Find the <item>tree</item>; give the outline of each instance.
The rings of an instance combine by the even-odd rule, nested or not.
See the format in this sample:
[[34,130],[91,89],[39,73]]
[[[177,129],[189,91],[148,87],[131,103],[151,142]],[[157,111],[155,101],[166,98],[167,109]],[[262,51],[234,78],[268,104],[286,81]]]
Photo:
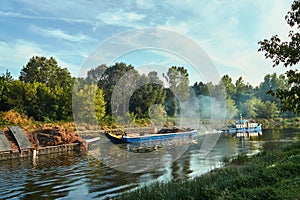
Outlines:
[[166,92],[166,100],[165,104],[166,106],[166,110],[169,116],[177,116],[175,115],[179,112],[178,103],[181,102],[185,101],[188,99],[189,95],[189,89],[190,91],[189,84],[189,75],[186,69],[182,67],[173,66],[168,69],[167,75],[163,74],[164,77],[169,84],[169,88]]
[[104,117],[105,115],[105,104],[106,104],[104,100],[103,91],[95,84],[90,84],[92,85],[84,84],[82,87],[81,83],[77,82],[75,88],[75,90],[73,96],[73,105],[74,117],[77,122],[89,124],[99,124]]
[[196,81],[192,87],[192,91],[193,90],[196,96],[200,96],[201,95],[206,96],[210,96],[207,84],[203,83],[204,82],[199,82],[198,84]]
[[102,90],[97,87],[95,97],[95,109],[96,115],[98,122],[102,123],[106,113],[105,109],[106,103],[104,99],[104,97],[103,90]]
[[183,67],[172,66],[172,67],[168,69],[167,75],[164,75],[165,78],[168,83],[169,83],[170,87],[169,87],[171,91],[175,94],[180,101],[184,101],[188,99],[189,95],[189,75],[186,69]]
[[3,98],[5,94],[7,91],[7,87],[9,83],[13,81],[13,79],[9,71],[7,69],[5,74],[1,74],[0,77],[0,102],[1,108],[0,106],[0,111],[4,111],[9,110],[7,105],[5,99]]
[[52,57],[51,56],[48,60],[46,57],[43,57],[36,56],[31,58],[27,64],[22,68],[19,79],[22,81],[27,82],[33,83],[34,82],[44,83],[48,86],[52,88],[55,88],[55,86],[64,87],[68,86],[67,87],[71,88],[70,85],[73,85],[72,78],[69,71],[65,68],[60,68],[58,65],[56,60]]
[[228,98],[226,100],[226,117],[227,119],[231,119],[235,118],[238,114],[238,110],[235,104],[235,103],[232,99]]
[[20,113],[26,113],[25,106],[25,102],[24,104],[25,98],[25,83],[21,81],[17,80],[16,80],[7,84],[6,89],[2,97],[3,99],[3,100],[7,106],[5,110],[6,111],[13,109],[16,111]]
[[241,109],[239,110],[244,117],[251,118],[256,118],[258,115],[258,108],[261,108],[263,106],[263,102],[258,98],[253,98],[249,99],[241,105]]
[[269,100],[264,103],[261,99],[255,97],[248,100],[244,103],[243,104],[241,109],[243,117],[244,116],[250,118],[268,118],[270,119],[278,116],[278,109],[275,103],[270,101]]
[[163,86],[163,82],[159,79],[157,72],[153,71],[149,72],[148,76],[144,75],[143,74],[140,78],[140,83],[141,87],[140,87],[135,91],[130,100],[129,110],[137,115],[137,117],[149,117],[149,110],[154,104],[162,105],[164,104],[166,93]]
[[266,118],[271,119],[277,117],[278,117],[278,113],[279,113],[278,109],[275,103],[268,100],[268,101],[265,102],[265,108],[266,109],[262,110],[262,116],[264,116]]
[[7,70],[6,69],[5,75],[3,72],[0,76],[0,80],[3,80],[9,82],[13,81],[13,77],[12,77],[10,72]]
[[[290,40],[288,41],[281,41],[278,35],[272,36],[270,40],[265,39],[259,42],[260,47],[257,51],[264,51],[266,59],[272,59],[273,63],[273,67],[277,66],[281,63],[286,67],[290,66],[290,67],[298,65],[300,58],[300,35],[299,31],[300,25],[300,0],[296,0],[292,3],[291,10],[287,14],[285,18],[288,24],[291,28],[295,28],[297,30],[290,30],[288,36]],[[281,109],[284,111],[291,111],[300,114],[300,73],[297,69],[290,69],[285,73],[288,79],[289,87],[285,89],[277,89],[277,92],[272,94],[279,98],[281,103]]]
[[253,87],[247,83],[248,84],[245,84],[243,79],[244,78],[240,77],[236,80],[235,85],[235,89],[236,91],[232,98],[235,102],[239,110],[241,109],[243,103],[252,98],[253,94]]
[[221,78],[220,85],[223,85],[223,87],[225,90],[226,98],[228,99],[232,98],[235,94],[236,93],[235,86],[232,82],[232,78],[231,78],[227,75],[225,75]]
[[280,103],[279,99],[269,93],[273,93],[275,94],[278,89],[284,89],[288,86],[284,75],[279,75],[278,77],[276,73],[271,74],[267,74],[264,78],[264,81],[260,83],[258,87],[255,88],[255,94],[257,98],[262,98],[260,99],[264,102],[268,101],[275,102],[278,108],[280,107]]
[[[124,111],[124,107],[126,104],[127,99],[125,99],[126,95],[126,91],[123,91],[116,88],[117,83],[124,85],[122,87],[126,88],[128,86],[129,88],[133,86],[132,84],[133,80],[135,80],[138,75],[138,73],[134,68],[132,65],[128,65],[122,62],[119,63],[116,63],[110,67],[106,67],[106,65],[101,65],[99,66],[95,69],[90,70],[88,73],[88,79],[90,79],[94,81],[98,81],[97,83],[99,88],[102,89],[105,95],[104,96],[106,104],[106,110],[108,114],[116,113],[120,111],[120,110]],[[116,97],[121,97],[114,103],[118,104],[114,110],[112,110],[112,95],[114,91],[115,98]],[[123,77],[128,71],[131,71],[131,73],[127,75],[132,77]],[[119,82],[121,78],[122,78],[121,84],[120,82]]]
[[86,80],[87,80],[88,84],[89,83],[92,81],[96,83],[100,82],[100,81],[105,79],[105,75],[107,74],[104,73],[107,68],[108,70],[108,67],[104,64],[103,64],[99,65],[99,66],[88,71]]

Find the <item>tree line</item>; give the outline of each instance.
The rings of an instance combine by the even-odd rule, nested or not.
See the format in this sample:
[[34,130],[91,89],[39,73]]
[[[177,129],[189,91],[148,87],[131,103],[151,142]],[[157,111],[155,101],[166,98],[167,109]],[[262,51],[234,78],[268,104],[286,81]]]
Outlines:
[[[18,79],[13,79],[8,70],[0,75],[0,101],[1,105],[0,110],[2,112],[13,110],[31,117],[37,121],[73,121],[72,104],[76,111],[77,118],[85,120],[87,115],[95,110],[97,120],[104,124],[106,120],[113,121],[115,116],[124,116],[128,115],[135,118],[149,118],[150,111],[155,104],[158,113],[171,117],[176,117],[180,112],[180,101],[186,101],[193,92],[198,99],[200,107],[200,113],[204,111],[204,105],[202,105],[202,97],[206,97],[217,98],[218,95],[226,96],[226,104],[227,118],[238,118],[239,113],[248,118],[273,118],[281,116],[294,116],[291,112],[281,111],[281,106],[280,99],[276,98],[272,93],[276,93],[279,89],[283,90],[290,87],[289,81],[285,75],[267,74],[259,85],[255,87],[244,81],[242,77],[238,78],[234,83],[230,75],[224,75],[218,84],[198,82],[190,85],[188,71],[183,67],[171,66],[166,74],[163,74],[163,79],[162,81],[157,72],[152,71],[147,74],[140,74],[132,65],[120,62],[110,66],[103,64],[88,71],[86,78],[78,77],[72,77],[68,70],[59,66],[53,57],[48,58],[36,56],[30,59],[26,65],[22,68]],[[202,118],[210,118],[209,114],[201,113]],[[164,87],[164,81],[168,83],[169,87]]]

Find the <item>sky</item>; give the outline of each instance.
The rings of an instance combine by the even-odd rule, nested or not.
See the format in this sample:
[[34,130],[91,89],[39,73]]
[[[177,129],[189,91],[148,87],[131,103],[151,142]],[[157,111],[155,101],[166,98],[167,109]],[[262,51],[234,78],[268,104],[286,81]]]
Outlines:
[[[142,34],[136,34],[140,29],[149,28],[156,28],[180,34],[183,38],[192,41],[206,53],[207,57],[214,65],[210,65],[220,77],[227,73],[235,82],[241,75],[245,82],[255,86],[261,82],[266,74],[277,73],[283,73],[286,69],[282,66],[272,68],[272,60],[266,60],[263,53],[258,51],[258,42],[267,39],[276,34],[283,39],[287,39],[289,28],[284,19],[292,4],[292,0],[266,0],[262,1],[244,0],[185,0],[167,0],[163,1],[149,0],[101,0],[97,1],[91,0],[78,0],[74,1],[48,0],[35,1],[31,0],[1,0],[0,5],[0,73],[4,73],[7,69],[15,78],[19,77],[21,70],[32,56],[39,56],[54,57],[60,66],[69,70],[73,76],[81,76],[82,66],[102,44],[123,33],[129,31],[131,37],[125,34],[128,39],[117,41],[124,46],[128,45],[129,41],[133,42],[140,41],[144,48],[119,55],[111,61],[122,61],[137,67],[146,65],[148,70],[160,66],[170,67],[174,65],[187,67],[192,81],[201,81],[210,82],[209,78],[203,78],[206,72],[200,73],[203,80],[193,74],[201,72],[193,70],[193,66],[180,50],[172,48],[173,44],[181,46],[184,51],[197,55],[189,46],[174,37],[165,37],[166,43],[173,52],[160,49],[159,41],[153,50],[146,47],[153,46],[153,40],[148,36],[146,31]],[[105,52],[100,56],[104,57],[109,55]],[[200,67],[201,71],[208,70]]]

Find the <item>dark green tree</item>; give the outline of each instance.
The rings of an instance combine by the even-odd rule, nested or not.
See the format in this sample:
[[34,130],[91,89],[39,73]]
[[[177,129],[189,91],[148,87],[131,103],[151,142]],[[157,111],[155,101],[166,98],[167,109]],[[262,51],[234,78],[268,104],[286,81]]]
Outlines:
[[[296,0],[292,3],[291,10],[287,14],[285,18],[289,26],[295,29],[289,31],[288,38],[289,36],[289,41],[281,41],[278,35],[272,36],[270,40],[265,39],[259,42],[260,47],[258,51],[262,51],[265,52],[265,57],[268,59],[272,59],[273,63],[273,67],[277,66],[282,63],[286,67],[295,67],[299,66],[300,54],[300,35],[299,31],[300,25],[300,0]],[[288,79],[289,87],[285,89],[278,88],[276,93],[271,93],[280,99],[281,105],[281,109],[284,111],[291,111],[295,113],[300,113],[300,72],[296,69],[290,69],[285,73]]]
[[0,75],[0,106],[1,104],[0,109],[0,111],[5,111],[9,110],[9,106],[8,106],[6,101],[5,100],[4,95],[5,97],[5,93],[6,93],[8,88],[7,87],[9,83],[13,81],[13,79],[9,71],[7,69],[4,75],[4,73]]
[[210,96],[210,95],[207,84],[204,83],[200,81],[199,83],[197,82],[196,81],[192,87],[191,87],[197,97],[198,96],[202,95],[205,96]]
[[163,81],[160,80],[158,76],[157,72],[153,71],[148,74],[148,76],[143,75],[141,76],[141,80],[143,85],[136,90],[132,96],[130,102],[130,108],[129,106],[130,111],[135,113],[139,117],[149,117],[149,110],[152,106],[156,104],[163,105],[165,100],[166,92],[163,86]]
[[[126,63],[120,62],[106,68],[106,65],[101,65],[94,69],[88,72],[88,77],[92,77],[92,81],[97,81],[98,87],[103,90],[106,104],[106,113],[111,114],[114,112],[124,111],[125,109],[127,99],[125,99],[127,95],[125,90],[116,87],[122,77],[120,88],[121,86],[126,89],[126,87],[130,88],[135,85],[133,85],[134,81],[139,75],[132,65],[127,65]],[[116,108],[112,112],[112,95],[114,91],[114,94],[117,99],[117,103]],[[129,77],[124,76],[128,71],[132,71],[128,75]]]
[[249,83],[245,84],[243,79],[244,78],[240,77],[236,80],[235,85],[235,91],[236,91],[232,98],[235,102],[239,110],[241,109],[243,102],[244,104],[247,100],[251,99],[254,94],[253,89],[253,85],[252,87]]

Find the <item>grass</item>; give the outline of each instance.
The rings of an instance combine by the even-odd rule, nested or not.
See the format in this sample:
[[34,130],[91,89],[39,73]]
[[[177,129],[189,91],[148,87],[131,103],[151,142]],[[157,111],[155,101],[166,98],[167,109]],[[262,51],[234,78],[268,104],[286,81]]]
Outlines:
[[262,152],[252,157],[248,157],[244,155],[234,158],[228,163],[226,167],[215,170],[209,173],[191,180],[182,180],[172,181],[168,183],[155,183],[128,193],[125,193],[118,197],[118,199],[164,199],[265,199],[299,199],[300,183],[300,142],[289,145],[283,148],[268,152]]

